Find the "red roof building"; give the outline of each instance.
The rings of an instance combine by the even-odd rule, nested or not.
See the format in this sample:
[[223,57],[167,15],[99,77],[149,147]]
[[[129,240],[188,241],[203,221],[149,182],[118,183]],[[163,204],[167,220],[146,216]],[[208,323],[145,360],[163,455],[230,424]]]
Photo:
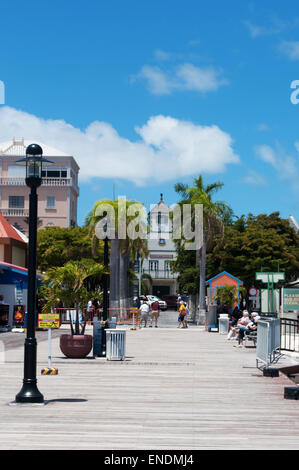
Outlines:
[[0,260],[6,263],[10,263],[18,266],[25,267],[27,266],[27,248],[26,237],[22,234],[16,229],[0,214]]

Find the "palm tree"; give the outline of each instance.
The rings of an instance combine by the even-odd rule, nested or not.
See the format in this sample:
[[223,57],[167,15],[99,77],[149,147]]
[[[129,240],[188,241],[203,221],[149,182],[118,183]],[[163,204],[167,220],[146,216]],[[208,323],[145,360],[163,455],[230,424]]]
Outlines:
[[[106,200],[99,200],[94,206],[92,210],[88,215],[85,222],[89,227],[90,233],[93,239],[93,245],[96,249],[97,243],[95,230],[98,222],[109,215],[104,213],[101,217],[97,215],[97,209],[104,204],[108,204],[112,206],[114,210],[115,220],[115,237],[111,239],[110,244],[110,293],[109,302],[110,308],[128,308],[129,289],[128,270],[131,264],[135,262],[138,251],[143,258],[148,255],[147,240],[142,238],[138,238],[134,240],[130,239],[127,235],[127,229],[125,237],[119,238],[118,229],[118,225],[119,219],[122,215],[119,210],[119,205],[118,201]],[[133,204],[137,204],[136,201],[125,200],[125,206],[126,210]],[[135,217],[126,215],[126,228]]]
[[69,261],[64,266],[51,268],[48,270],[44,278],[45,285],[46,287],[43,292],[46,302],[43,311],[47,312],[55,306],[60,301],[64,302],[67,306],[75,305],[76,313],[75,332],[73,328],[72,321],[70,322],[72,334],[84,334],[86,324],[85,320],[80,332],[79,324],[79,307],[83,313],[83,308],[91,294],[86,287],[86,282],[96,277],[99,281],[104,273],[104,266],[89,259],[83,259],[80,261]]
[[228,223],[232,219],[233,213],[232,209],[225,203],[218,201],[215,202],[211,199],[215,192],[222,188],[223,183],[219,182],[204,185],[202,175],[194,179],[193,186],[190,187],[181,183],[175,184],[175,191],[181,195],[182,199],[179,204],[190,204],[193,208],[197,204],[203,205],[203,238],[201,247],[196,253],[196,265],[200,267],[199,305],[200,312],[200,316],[205,318],[206,312],[205,300],[206,262],[206,253],[215,241],[220,244],[223,240],[224,236],[224,223]]

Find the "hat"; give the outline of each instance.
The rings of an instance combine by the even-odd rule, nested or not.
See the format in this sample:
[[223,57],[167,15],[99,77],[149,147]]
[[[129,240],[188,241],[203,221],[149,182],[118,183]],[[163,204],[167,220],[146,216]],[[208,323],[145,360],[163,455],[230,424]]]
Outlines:
[[256,317],[254,316],[258,316],[258,312],[253,312],[252,311],[251,316]]

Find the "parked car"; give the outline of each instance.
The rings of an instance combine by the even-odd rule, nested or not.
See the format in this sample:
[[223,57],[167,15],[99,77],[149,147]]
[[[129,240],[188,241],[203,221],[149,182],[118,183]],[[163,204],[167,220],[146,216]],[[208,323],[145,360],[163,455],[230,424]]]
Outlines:
[[172,309],[177,310],[178,304],[178,296],[176,295],[163,295],[162,298],[166,303],[168,308]]
[[155,301],[157,301],[159,302],[160,308],[162,311],[166,311],[167,309],[167,304],[163,299],[162,301],[159,297],[152,295],[147,295],[146,297],[150,305]]

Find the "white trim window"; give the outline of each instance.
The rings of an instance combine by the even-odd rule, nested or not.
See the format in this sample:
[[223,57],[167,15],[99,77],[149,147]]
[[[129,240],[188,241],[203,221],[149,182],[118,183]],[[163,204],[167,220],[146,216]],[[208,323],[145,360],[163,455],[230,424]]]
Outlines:
[[49,209],[55,209],[56,207],[56,197],[54,196],[47,196],[46,203],[46,208]]

